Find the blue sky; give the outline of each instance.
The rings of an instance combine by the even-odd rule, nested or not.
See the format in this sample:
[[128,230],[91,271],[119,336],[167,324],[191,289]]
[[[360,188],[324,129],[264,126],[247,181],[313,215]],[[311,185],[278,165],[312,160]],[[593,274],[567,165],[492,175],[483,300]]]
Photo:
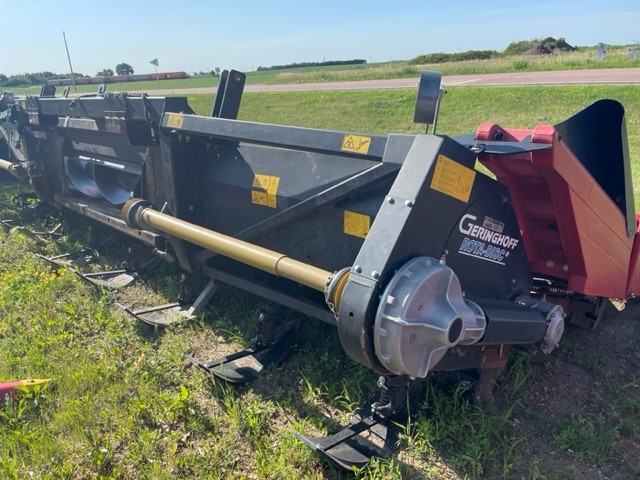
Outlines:
[[350,1],[320,0],[309,2],[286,0],[259,1],[255,0],[219,1],[182,0],[170,2],[143,0],[58,0],[54,2],[27,0],[23,2],[0,0],[3,14],[0,49],[0,73],[10,75],[28,72],[49,71],[64,73],[69,71],[62,33],[66,33],[74,71],[89,75],[122,62],[130,64],[137,73],[153,72],[154,68],[148,61],[158,57],[161,71],[208,71],[216,67],[249,71],[261,66],[299,62],[362,58],[370,62],[408,59],[424,53],[462,51],[472,49],[493,49],[501,51],[512,41],[552,36],[563,37],[572,45],[623,44],[640,42],[640,0],[579,1],[539,0],[528,2],[431,1],[425,0]]

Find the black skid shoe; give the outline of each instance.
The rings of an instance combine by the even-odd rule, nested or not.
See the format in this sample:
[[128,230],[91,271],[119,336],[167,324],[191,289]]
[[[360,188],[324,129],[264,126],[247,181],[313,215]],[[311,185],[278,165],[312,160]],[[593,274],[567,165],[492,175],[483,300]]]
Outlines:
[[195,358],[191,355],[185,355],[186,359],[209,374],[232,384],[244,384],[255,380],[270,368],[277,366],[285,359],[295,339],[295,335],[299,322],[295,320],[281,323],[271,314],[260,312],[259,318],[260,333],[252,340],[249,347],[238,352],[216,359],[208,361],[202,361]]
[[293,432],[296,437],[332,464],[342,469],[350,471],[366,466],[373,457],[388,458],[394,454],[398,447],[401,430],[411,412],[417,409],[422,390],[422,384],[410,382],[407,377],[380,377],[378,384],[381,390],[380,396],[377,402],[365,404],[352,418],[347,426],[333,435],[317,438],[312,438],[305,436],[298,432]]

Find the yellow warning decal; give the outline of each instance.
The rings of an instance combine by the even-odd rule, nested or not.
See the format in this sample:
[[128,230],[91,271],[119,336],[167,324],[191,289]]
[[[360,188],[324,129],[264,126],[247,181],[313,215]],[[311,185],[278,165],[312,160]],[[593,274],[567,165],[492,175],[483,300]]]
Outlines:
[[182,128],[182,127],[184,120],[184,116],[177,114],[168,114],[167,117],[167,126],[173,128],[178,128],[178,129]]
[[365,238],[369,232],[370,228],[370,216],[346,210],[344,212],[344,233],[350,235],[362,238]]
[[255,174],[253,179],[252,188],[259,190],[251,190],[251,197],[252,203],[259,205],[267,206],[271,208],[277,208],[277,193],[280,177],[259,174]]
[[343,138],[341,150],[351,152],[363,154],[367,154],[371,143],[371,139],[370,137],[354,135],[350,134],[346,134]]
[[432,189],[448,195],[466,203],[468,203],[475,178],[476,172],[466,166],[462,165],[443,155],[439,155],[437,160],[433,177],[431,184]]

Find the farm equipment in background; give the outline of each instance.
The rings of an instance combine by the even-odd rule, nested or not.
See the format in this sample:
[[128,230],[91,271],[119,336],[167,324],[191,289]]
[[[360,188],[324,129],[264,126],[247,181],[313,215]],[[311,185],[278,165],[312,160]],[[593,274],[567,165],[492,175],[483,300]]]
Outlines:
[[[407,399],[415,396],[421,381],[433,371],[475,370],[478,374],[477,397],[487,396],[514,346],[549,353],[559,344],[567,321],[589,326],[597,323],[609,298],[622,302],[640,290],[640,259],[623,106],[612,100],[601,100],[561,124],[524,130],[483,123],[474,134],[457,137],[433,134],[413,135],[371,135],[237,121],[245,75],[234,71],[223,74],[211,117],[195,115],[185,98],[103,93],[73,99],[56,97],[54,92],[22,100],[0,126],[7,158],[0,167],[31,183],[40,201],[75,212],[143,242],[160,257],[178,262],[191,278],[206,278],[206,286],[193,302],[129,312],[149,324],[164,325],[200,314],[220,283],[234,286],[336,327],[344,352],[380,375],[380,398],[366,406],[343,431],[322,439],[299,438],[329,460],[345,468],[365,464],[372,455],[389,456],[395,448],[395,421],[407,412]],[[236,383],[252,380],[268,366],[281,360],[295,337],[295,323],[264,314],[259,335],[247,350],[213,361],[188,358],[208,373]],[[435,125],[441,97],[440,74],[425,71],[419,85],[415,121]],[[495,179],[475,168],[477,160],[495,175]]]

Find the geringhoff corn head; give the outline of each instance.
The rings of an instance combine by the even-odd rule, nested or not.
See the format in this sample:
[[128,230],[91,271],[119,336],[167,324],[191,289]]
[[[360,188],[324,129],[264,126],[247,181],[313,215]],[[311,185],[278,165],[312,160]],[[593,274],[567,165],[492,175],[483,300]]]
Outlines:
[[[234,71],[224,73],[211,117],[195,115],[185,98],[103,93],[70,99],[48,90],[14,104],[0,124],[4,160],[0,166],[31,184],[40,201],[76,212],[142,241],[160,256],[177,261],[190,276],[206,278],[204,290],[189,303],[131,312],[145,322],[161,325],[200,313],[219,283],[229,284],[335,326],[346,354],[379,374],[380,398],[365,407],[342,432],[322,439],[299,438],[331,461],[345,468],[365,464],[372,455],[389,456],[395,447],[394,420],[402,417],[421,380],[435,370],[472,370],[478,372],[477,396],[487,395],[514,345],[548,354],[560,343],[566,323],[596,324],[609,298],[621,303],[640,289],[640,258],[623,107],[613,100],[601,100],[560,124],[524,130],[483,123],[474,134],[460,137],[433,134],[381,136],[236,121],[245,75]],[[204,370],[231,382],[246,382],[283,357],[296,332],[294,323],[265,314],[256,340],[247,350],[215,361],[189,359]],[[415,121],[434,125],[442,92],[439,73],[424,72],[419,83]],[[495,175],[495,179],[475,168],[477,160]]]

